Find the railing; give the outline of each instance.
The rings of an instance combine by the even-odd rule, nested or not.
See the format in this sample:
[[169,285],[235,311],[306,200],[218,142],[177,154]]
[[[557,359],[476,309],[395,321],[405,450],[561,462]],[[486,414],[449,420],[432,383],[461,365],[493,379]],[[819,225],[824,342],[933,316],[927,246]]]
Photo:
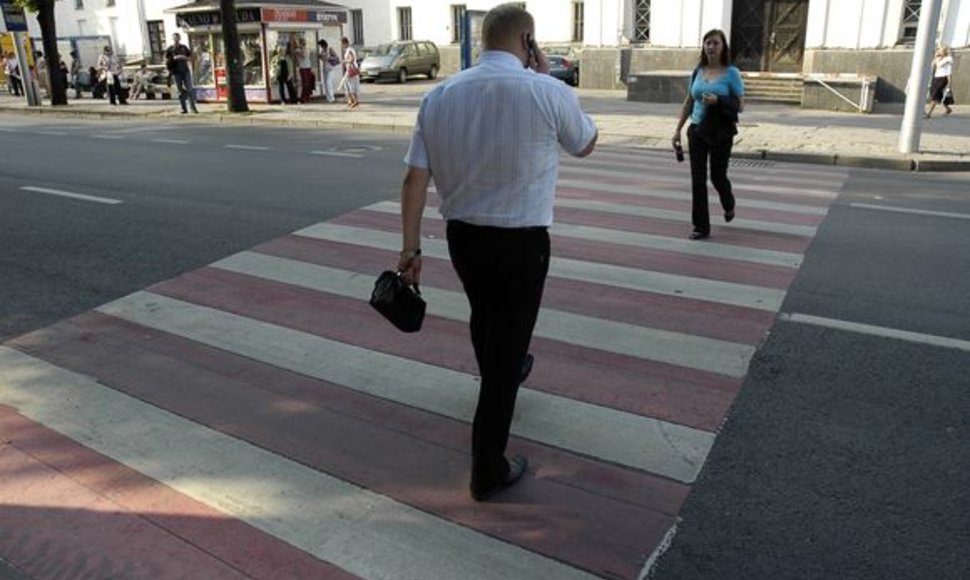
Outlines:
[[849,98],[833,87],[820,77],[812,75],[805,79],[817,83],[861,112],[867,112],[869,109],[869,92],[871,84],[867,77],[862,77],[862,82],[859,102],[857,103]]

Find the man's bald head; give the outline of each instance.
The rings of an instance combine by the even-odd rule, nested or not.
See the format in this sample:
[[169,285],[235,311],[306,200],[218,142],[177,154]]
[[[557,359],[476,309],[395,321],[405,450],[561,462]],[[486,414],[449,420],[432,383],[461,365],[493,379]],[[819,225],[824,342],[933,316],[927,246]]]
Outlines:
[[534,35],[534,19],[526,10],[513,3],[506,3],[489,10],[484,19],[482,30],[482,36],[483,48],[487,50],[509,49],[514,50],[520,49],[523,35]]

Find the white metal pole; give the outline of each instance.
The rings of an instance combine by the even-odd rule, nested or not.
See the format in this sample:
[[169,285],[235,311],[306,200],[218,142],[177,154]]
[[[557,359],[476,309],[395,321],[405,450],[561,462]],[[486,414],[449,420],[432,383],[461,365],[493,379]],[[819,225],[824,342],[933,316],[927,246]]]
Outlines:
[[923,121],[926,89],[928,85],[931,60],[939,19],[942,0],[923,0],[922,4],[908,85],[904,116],[901,128],[899,142],[899,152],[908,154],[918,151]]
[[40,106],[40,101],[36,85],[33,81],[33,76],[28,65],[28,59],[26,51],[24,38],[26,33],[22,32],[13,32],[13,41],[20,70],[22,85],[28,106]]

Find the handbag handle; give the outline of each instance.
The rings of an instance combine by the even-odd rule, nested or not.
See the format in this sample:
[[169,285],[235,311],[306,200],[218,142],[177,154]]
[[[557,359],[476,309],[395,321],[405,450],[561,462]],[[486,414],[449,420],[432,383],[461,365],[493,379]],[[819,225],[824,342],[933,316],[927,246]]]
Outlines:
[[[413,289],[416,295],[420,296],[421,294],[419,287],[420,286],[416,283],[410,285]],[[394,273],[401,279],[402,271],[398,270]]]

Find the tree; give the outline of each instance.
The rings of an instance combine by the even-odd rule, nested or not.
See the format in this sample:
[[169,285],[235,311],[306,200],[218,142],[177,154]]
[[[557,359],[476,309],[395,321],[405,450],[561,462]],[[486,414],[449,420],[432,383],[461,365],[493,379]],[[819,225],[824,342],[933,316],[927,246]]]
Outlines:
[[51,97],[51,104],[55,106],[67,105],[67,91],[66,80],[63,75],[59,73],[59,64],[61,59],[57,47],[57,40],[54,4],[56,0],[13,0],[19,5],[29,11],[37,13],[37,18],[41,28],[43,51],[46,58],[47,64]]
[[225,55],[229,89],[228,94],[228,112],[249,112],[244,89],[244,70],[237,25],[237,18],[235,4],[235,0],[220,0],[222,28],[225,47]]

